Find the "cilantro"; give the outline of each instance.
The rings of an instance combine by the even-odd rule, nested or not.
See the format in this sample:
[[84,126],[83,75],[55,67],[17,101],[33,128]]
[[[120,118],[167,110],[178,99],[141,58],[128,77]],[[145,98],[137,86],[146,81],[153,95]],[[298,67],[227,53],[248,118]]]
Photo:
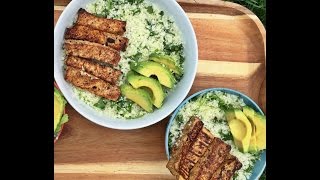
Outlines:
[[130,113],[132,111],[132,107],[133,103],[132,101],[126,101],[122,95],[118,100],[117,102],[113,102],[115,103],[111,106],[113,107],[116,106],[117,111],[120,111],[121,109],[125,111]]
[[[215,123],[222,124],[223,122],[224,121],[220,119],[220,120],[216,117],[214,117],[213,121],[212,119],[213,123]],[[221,133],[222,133],[222,132],[221,131]],[[221,135],[221,134],[220,133],[220,135]]]
[[150,26],[152,25],[150,21],[146,20],[147,25]]
[[228,140],[232,140],[233,142],[233,135],[230,133],[232,132],[228,132],[227,134],[224,134],[220,129],[219,133],[221,136],[222,140],[227,141]]
[[181,44],[175,45],[169,44],[165,44],[164,42],[164,50],[166,54],[170,54],[172,52],[177,52],[177,53],[183,50],[183,45]]
[[175,73],[174,73],[174,76],[177,81],[180,81],[182,79],[183,75],[184,74],[180,75],[179,75]]
[[191,98],[189,102],[195,101],[199,98],[201,98],[201,96],[195,96]]
[[177,119],[175,119],[179,126],[181,126],[183,122],[183,118],[181,114],[180,114],[175,118]]
[[112,0],[103,0],[106,2],[106,6],[104,8],[102,12],[103,12],[102,16],[107,17],[109,15],[111,8],[112,10],[113,4]]
[[153,32],[155,31],[150,31],[150,36],[154,36],[158,34],[159,33]]
[[138,60],[141,59],[142,55],[143,54],[139,52],[137,53],[136,54],[129,57],[130,59],[136,62],[140,61]]
[[245,172],[250,173],[252,172],[253,168],[253,166],[251,165],[246,169],[244,170]]
[[185,57],[181,54],[179,56],[180,63],[183,63],[185,61]]
[[133,11],[133,15],[134,15],[141,12],[141,10],[139,9],[137,9]]
[[212,100],[218,100],[219,107],[223,110],[226,111],[234,108],[233,107],[231,104],[227,104],[215,94],[213,94],[209,97],[211,101]]
[[170,29],[165,29],[164,31],[167,33],[172,35],[175,36],[175,34],[171,32],[170,33]]
[[133,4],[137,4],[137,5],[142,3],[144,0],[128,0],[128,2],[132,5]]
[[147,8],[147,12],[150,14],[153,14],[154,11],[152,6],[148,6]]
[[150,21],[146,20],[147,26],[146,28],[148,29],[150,33],[149,36],[154,36],[158,34],[157,32],[156,34],[156,32],[152,30],[153,25]]
[[169,134],[169,139],[168,144],[169,148],[169,152],[171,152],[172,146],[173,146],[172,141],[173,136],[174,137],[172,133],[170,131]]
[[102,110],[104,110],[107,102],[105,99],[101,98],[100,98],[98,102],[94,104],[94,106],[101,109]]
[[236,172],[233,177],[233,179],[237,179],[238,175],[239,177],[238,172]]

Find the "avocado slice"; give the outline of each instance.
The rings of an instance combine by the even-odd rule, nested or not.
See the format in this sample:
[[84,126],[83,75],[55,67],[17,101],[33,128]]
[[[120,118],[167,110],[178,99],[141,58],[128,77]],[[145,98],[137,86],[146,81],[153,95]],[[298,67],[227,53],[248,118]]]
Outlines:
[[256,141],[257,149],[260,150],[266,149],[266,120],[265,116],[264,116],[260,114],[256,113],[254,117],[253,122],[255,123],[256,129]]
[[66,114],[64,114],[64,109],[67,102],[64,98],[60,91],[54,87],[54,137],[61,129],[62,124],[66,123],[68,120],[68,115]]
[[251,108],[247,106],[246,105],[243,109],[244,114],[247,116],[255,130],[255,134],[254,132],[255,138],[255,144],[251,145],[254,146],[256,147],[252,147],[253,152],[254,151],[257,151],[262,150],[266,148],[266,117],[256,112]]
[[232,134],[234,139],[235,144],[239,149],[240,151],[244,152],[248,152],[249,150],[250,143],[252,131],[251,123],[242,111],[238,109],[231,109],[227,111],[226,112],[226,117]]
[[152,75],[158,76],[157,77],[160,83],[161,84],[169,88],[173,88],[174,85],[176,81],[169,69],[163,66],[159,63],[151,61],[143,61],[141,62],[136,63],[138,64],[133,64],[131,65],[131,69],[135,71],[144,76],[149,77]]
[[[158,108],[160,108],[162,106],[165,95],[161,85],[158,81],[152,78],[146,77],[133,72],[134,71],[130,71],[127,75],[127,81],[135,88],[145,87],[149,88],[152,92],[152,103]],[[148,93],[147,90],[146,92]]]
[[249,152],[256,152],[258,151],[256,141],[256,127],[254,126],[252,126],[252,131],[251,135],[249,148]]
[[252,127],[252,131],[250,143],[249,150],[249,152],[256,152],[258,151],[256,143],[256,127],[252,119],[254,118],[255,112],[253,109],[248,106],[244,106],[242,112],[246,115],[250,122]]
[[132,85],[127,84],[123,84],[120,86],[121,94],[122,94],[129,99],[136,103],[141,107],[148,112],[152,112],[153,110],[152,100],[150,94],[145,90],[140,88],[136,89],[131,86]]
[[149,59],[156,62],[160,63],[164,65],[174,72],[175,73],[179,75],[182,75],[182,69],[180,67],[176,66],[175,62],[174,61],[170,56],[157,54],[158,53],[152,53],[151,55],[150,53]]

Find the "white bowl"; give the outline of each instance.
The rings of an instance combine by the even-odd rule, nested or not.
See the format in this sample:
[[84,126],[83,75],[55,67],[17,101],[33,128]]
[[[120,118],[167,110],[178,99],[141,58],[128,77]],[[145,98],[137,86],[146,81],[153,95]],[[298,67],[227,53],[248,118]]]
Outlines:
[[54,78],[68,102],[74,109],[86,118],[99,125],[115,129],[135,129],[145,127],[156,123],[163,119],[173,112],[184,99],[187,95],[193,83],[196,74],[198,59],[198,50],[196,38],[193,28],[188,17],[178,3],[174,0],[167,0],[163,1],[153,0],[145,0],[157,5],[167,13],[174,18],[177,25],[182,33],[182,38],[184,42],[184,51],[185,55],[184,70],[184,75],[180,82],[178,83],[176,88],[167,96],[162,107],[153,112],[136,119],[129,120],[112,118],[111,116],[104,115],[78,99],[72,91],[72,87],[69,83],[65,81],[63,69],[64,62],[62,58],[63,51],[62,48],[64,37],[64,33],[67,27],[71,26],[74,21],[79,8],[86,8],[84,7],[93,0],[72,0],[62,13],[54,29]]

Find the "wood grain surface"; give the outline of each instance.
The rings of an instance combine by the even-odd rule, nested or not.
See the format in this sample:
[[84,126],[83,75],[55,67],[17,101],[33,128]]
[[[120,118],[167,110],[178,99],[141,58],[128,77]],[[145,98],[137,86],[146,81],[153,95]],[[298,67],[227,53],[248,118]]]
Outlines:
[[[265,30],[261,22],[251,11],[237,4],[213,0],[209,1],[199,0],[180,0],[179,3],[187,13],[195,30],[199,48],[199,63],[196,77],[188,96],[200,90],[213,87],[226,87],[241,91],[256,101],[265,113],[266,92],[265,73]],[[121,180],[128,179],[175,179],[165,167],[167,161],[164,147],[165,130],[169,117],[151,126],[137,130],[123,131],[106,128],[96,125],[79,114],[68,104],[66,110],[71,120],[66,124],[62,133],[54,148],[54,163],[55,179],[117,179]],[[54,23],[55,25],[64,7],[71,1],[67,0],[55,0]]]

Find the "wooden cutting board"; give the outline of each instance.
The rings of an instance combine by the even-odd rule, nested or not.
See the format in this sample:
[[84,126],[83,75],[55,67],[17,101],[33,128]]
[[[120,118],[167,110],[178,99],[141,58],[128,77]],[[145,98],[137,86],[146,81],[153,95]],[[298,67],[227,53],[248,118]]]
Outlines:
[[[188,96],[203,89],[215,87],[224,87],[234,89],[244,93],[253,99],[266,113],[266,94],[265,45],[265,29],[257,17],[250,11],[242,6],[233,3],[214,0],[180,0],[179,3],[186,12],[194,28],[197,38],[199,50],[199,61],[197,73],[193,86]],[[151,126],[137,130],[123,131],[106,128],[95,124],[85,118],[75,111],[71,106],[67,105],[66,111],[69,115],[70,121],[65,125],[62,133],[54,148],[54,167],[55,179],[75,179],[79,180],[90,179],[110,179],[117,180],[137,179],[141,180],[148,179],[175,179],[165,167],[167,162],[164,143],[165,137],[165,130],[169,117]],[[55,24],[64,8],[71,1],[67,0],[55,0],[54,21]]]

